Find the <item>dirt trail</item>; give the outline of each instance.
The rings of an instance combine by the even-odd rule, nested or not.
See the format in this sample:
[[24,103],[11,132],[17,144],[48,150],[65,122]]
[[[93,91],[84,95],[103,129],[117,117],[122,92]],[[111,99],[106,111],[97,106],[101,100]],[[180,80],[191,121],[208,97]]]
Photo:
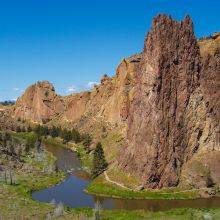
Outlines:
[[[114,181],[109,178],[109,176],[108,176],[106,171],[105,170],[104,174],[106,181],[107,181],[118,186],[127,190],[133,191],[137,191],[139,190],[135,190],[127,187],[120,183]],[[192,189],[179,191],[171,192],[161,192],[161,194],[171,194],[171,193],[175,194],[188,192],[203,191],[207,190],[209,188],[201,188],[199,189]]]
[[123,188],[128,190],[132,190],[133,192],[133,190],[125,186],[124,185],[114,181],[110,180],[110,178],[108,176],[106,171],[105,170],[104,174],[106,181],[107,181],[116,185]]

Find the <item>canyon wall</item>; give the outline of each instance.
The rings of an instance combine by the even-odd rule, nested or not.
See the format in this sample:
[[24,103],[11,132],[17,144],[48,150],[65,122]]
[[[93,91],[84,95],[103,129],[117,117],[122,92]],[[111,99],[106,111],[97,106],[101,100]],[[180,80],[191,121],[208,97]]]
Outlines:
[[17,101],[13,110],[14,117],[32,121],[36,123],[47,123],[55,121],[61,124],[65,123],[76,124],[76,126],[82,127],[86,126],[87,121],[95,121],[108,123],[111,127],[116,124],[123,125],[127,118],[129,105],[133,92],[132,88],[134,87],[133,82],[134,75],[136,71],[142,55],[137,54],[128,58],[123,59],[116,71],[116,76],[113,77],[103,76],[99,85],[94,86],[93,90],[74,94],[64,97],[58,96],[55,92],[54,86],[47,81],[38,82],[27,89],[23,95]]
[[[181,181],[181,174],[188,180],[189,169],[184,173],[182,173],[182,167],[203,151],[210,152],[208,151],[219,150],[219,63],[219,57],[201,59],[198,45],[193,32],[193,25],[191,20],[188,16],[181,22],[177,22],[166,16],[161,15],[154,19],[151,31],[148,34],[145,43],[142,62],[140,70],[136,73],[135,82],[135,96],[130,108],[127,128],[127,143],[121,153],[123,160],[119,159],[119,166],[124,170],[139,177],[145,187],[157,188],[177,186]],[[194,176],[188,184],[195,185],[199,184],[193,180]],[[201,187],[206,185],[206,180],[201,181]],[[220,179],[218,175],[215,180],[219,183]],[[196,175],[199,173],[195,173],[191,175]]]
[[99,85],[95,86],[92,90],[64,97],[58,96],[55,92],[54,87],[47,81],[39,82],[27,89],[23,96],[19,98],[11,113],[14,118],[21,118],[36,123],[43,123],[50,126],[55,124],[70,127],[76,127],[81,131],[91,133],[96,140],[103,140],[103,135],[107,136],[113,131],[121,135],[122,141],[115,140],[110,135],[108,141],[115,143],[104,150],[110,153],[113,148],[117,149],[114,154],[112,162],[121,170],[136,177],[144,187],[156,188],[176,186],[178,185],[196,187],[205,187],[211,184],[220,184],[220,170],[216,168],[220,166],[219,127],[220,87],[220,34],[216,34],[211,37],[197,41],[194,35],[192,20],[187,16],[182,22],[173,21],[171,17],[164,15],[159,15],[153,21],[151,29],[147,35],[142,53],[123,59],[116,71],[116,75],[112,77],[104,76]]

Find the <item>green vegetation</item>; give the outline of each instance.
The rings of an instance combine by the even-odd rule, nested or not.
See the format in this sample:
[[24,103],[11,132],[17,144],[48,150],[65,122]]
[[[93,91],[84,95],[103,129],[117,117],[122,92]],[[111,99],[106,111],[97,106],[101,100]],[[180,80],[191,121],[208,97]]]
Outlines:
[[50,127],[39,125],[38,125],[34,127],[30,127],[30,125],[26,127],[22,127],[18,126],[14,130],[18,133],[23,133],[28,132],[26,133],[34,132],[38,139],[42,138],[43,137],[51,136],[53,138],[60,138],[62,139],[64,144],[68,143],[69,142],[80,143],[80,142],[84,144],[85,147],[89,147],[89,146],[91,143],[92,139],[90,135],[88,134],[80,134],[77,130],[73,128],[71,130],[65,129],[60,128],[62,127],[54,127],[56,126]]
[[81,135],[81,137],[82,143],[84,147],[89,154],[90,150],[89,146],[90,146],[92,141],[92,137],[88,134],[85,134]]
[[123,137],[122,139],[121,133],[117,128],[107,132],[106,134],[107,135],[103,137],[101,141],[105,153],[106,159],[109,162],[115,160],[118,154],[118,152],[121,148]]
[[93,163],[93,154],[92,152],[88,152],[83,144],[78,144],[76,148],[75,149],[81,161],[81,165],[83,169],[87,171],[88,173],[92,173]]
[[67,148],[67,145],[63,143],[62,139],[58,138],[46,137],[48,138],[43,138],[42,141],[43,143],[49,145],[53,145],[54,147],[58,146],[56,147],[62,147]]
[[154,220],[198,220],[208,219],[217,220],[220,218],[220,209],[174,209],[174,210],[162,212],[155,212],[135,211],[114,210],[100,212],[102,213],[101,214],[101,219],[104,220],[141,220],[145,219]]
[[108,169],[107,174],[109,178],[113,181],[120,183],[126,187],[130,188],[131,189],[135,189],[139,188],[140,184],[140,181],[138,181],[137,177],[135,177],[132,175],[115,168],[110,168],[112,169]]
[[9,101],[0,102],[0,105],[7,106],[11,106],[15,104],[15,101],[7,100]]
[[45,126],[37,125],[34,129],[34,131],[38,137],[46,136],[50,136],[54,138],[60,137],[63,141],[64,143],[68,143],[68,142],[72,141],[76,143],[78,143],[83,140],[84,135],[80,135],[80,134],[77,130],[73,128],[72,130],[62,129],[63,128],[53,126],[52,128],[49,128]]
[[[83,208],[73,209],[59,205],[45,204],[34,201],[31,197],[31,192],[39,189],[46,188],[58,183],[64,178],[64,174],[56,171],[54,164],[55,158],[49,153],[44,151],[40,152],[38,150],[42,143],[48,144],[76,149],[80,158],[81,158],[83,167],[89,170],[93,169],[93,174],[97,175],[104,171],[107,165],[101,143],[98,143],[95,150],[91,152],[88,147],[91,143],[91,137],[86,135],[80,139],[80,143],[66,143],[59,135],[55,138],[45,135],[49,131],[38,128],[38,131],[13,133],[13,132],[0,133],[0,145],[3,145],[7,151],[3,153],[9,156],[6,158],[0,155],[0,163],[6,166],[12,162],[8,163],[8,158],[13,157],[12,161],[16,159],[18,164],[12,169],[12,177],[13,181],[4,180],[4,178],[0,178],[0,218],[7,219],[21,218],[30,219],[36,218],[39,219],[45,219],[50,217],[60,219],[93,219],[96,211],[90,208]],[[183,191],[177,188],[173,189],[132,191],[118,186],[107,181],[103,175],[99,175],[88,187],[87,192],[93,194],[113,197],[143,199],[188,199],[197,197],[197,191]],[[137,211],[113,210],[103,210],[99,211],[100,215],[100,219],[119,220],[164,219],[220,219],[220,209],[176,209],[163,212]],[[138,183],[130,176],[126,176],[124,173],[117,170],[109,170],[108,175],[111,180],[122,183],[127,187],[138,186]],[[71,134],[67,132],[67,137]]]
[[198,191],[181,191],[181,189],[175,188],[171,189],[155,190],[148,190],[136,191],[122,188],[105,180],[104,176],[103,175],[98,177],[90,184],[86,190],[87,193],[96,195],[112,197],[117,198],[138,199],[193,199],[197,197],[198,197],[197,192]]
[[107,167],[107,163],[105,159],[104,151],[103,150],[102,145],[99,141],[99,143],[97,143],[96,147],[93,154],[94,154],[93,159],[93,163],[92,176],[95,177],[96,177],[102,173]]
[[[206,219],[219,220],[220,214],[220,209],[173,209],[175,210],[161,212],[139,211],[113,210],[101,210],[100,213],[100,219],[103,220],[201,220]],[[89,220],[95,219],[94,218],[93,210],[88,208],[82,208],[78,209],[71,209],[65,212],[65,213],[66,214],[58,219]]]
[[[45,218],[46,214],[55,209],[52,205],[45,204],[41,204],[31,199],[31,191],[37,190],[51,186],[56,184],[60,182],[64,177],[63,173],[55,172],[54,165],[55,159],[50,153],[44,152],[39,153],[32,151],[27,155],[21,155],[21,162],[16,162],[12,171],[13,177],[13,182],[11,183],[7,181],[8,177],[6,179],[0,179],[0,216],[4,219],[12,219],[19,218],[23,219],[23,217],[28,218],[33,218],[37,216],[41,219]],[[0,158],[6,170],[8,162],[2,153]],[[5,175],[5,172],[0,172],[1,176]],[[10,160],[9,163],[13,163]]]

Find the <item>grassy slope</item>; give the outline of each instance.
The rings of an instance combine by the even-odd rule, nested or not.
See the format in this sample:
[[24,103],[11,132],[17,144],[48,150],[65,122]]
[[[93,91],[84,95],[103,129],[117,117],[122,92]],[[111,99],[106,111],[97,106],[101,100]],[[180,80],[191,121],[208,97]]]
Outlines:
[[137,220],[142,219],[147,220],[145,219],[152,220],[200,220],[207,219],[218,220],[220,217],[220,210],[218,209],[207,210],[203,209],[175,209],[177,210],[173,210],[165,212],[154,212],[134,211],[105,211],[103,214],[101,219],[116,220],[114,219],[121,220]]
[[155,190],[151,190],[135,191],[124,189],[111,183],[107,182],[103,176],[100,176],[97,178],[88,186],[87,191],[90,195],[91,194],[106,196],[118,198],[139,199],[192,199],[197,197],[197,192],[195,191],[191,191],[181,192],[181,189],[176,188],[172,189]]
[[211,38],[212,37],[205,39],[203,39],[198,41],[198,44],[200,48],[200,52],[202,57],[203,57],[209,54],[210,55],[214,55],[220,47],[220,32],[219,32],[215,39]]
[[33,157],[29,156],[22,158],[27,162],[24,164],[25,168],[23,169],[15,170],[16,184],[14,185],[5,184],[4,182],[0,182],[0,215],[8,219],[12,219],[16,216],[24,216],[30,218],[36,216],[38,216],[39,219],[45,217],[46,214],[55,208],[46,204],[42,204],[38,202],[32,200],[31,195],[31,191],[37,190],[54,185],[60,182],[65,176],[61,173],[50,172],[45,169],[52,166],[55,160],[50,154],[46,153],[45,157],[43,161],[38,161]]

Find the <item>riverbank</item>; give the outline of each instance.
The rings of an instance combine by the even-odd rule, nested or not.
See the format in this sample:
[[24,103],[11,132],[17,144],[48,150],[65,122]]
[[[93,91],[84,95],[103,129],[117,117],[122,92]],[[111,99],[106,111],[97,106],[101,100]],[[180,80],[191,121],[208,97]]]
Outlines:
[[[103,220],[147,220],[145,219],[154,220],[201,220],[205,219],[218,220],[220,219],[220,209],[174,209],[174,210],[162,212],[148,212],[139,210],[139,211],[114,210],[104,210],[100,211],[100,219]],[[82,209],[74,210],[72,214],[71,211],[61,218],[59,219],[84,220],[92,220],[93,213],[92,209]],[[85,217],[82,213],[86,212],[84,211],[87,211],[87,217]],[[77,212],[78,217],[73,218],[75,217]]]
[[[0,168],[0,219],[38,219],[45,219],[50,218],[66,219],[66,216],[71,217],[68,219],[79,219],[82,217],[86,219],[87,217],[92,215],[93,213],[92,209],[85,208],[79,209],[70,209],[61,204],[59,205],[45,203],[41,203],[32,199],[31,192],[51,187],[63,181],[66,177],[65,173],[61,172],[56,169],[55,162],[58,160],[52,154],[44,149],[38,151],[33,145],[28,153],[22,152],[22,155],[18,161],[9,154],[1,153],[0,156],[0,166],[6,167],[2,170]],[[33,132],[15,133],[11,132],[10,134],[19,145],[12,146],[16,152],[18,147],[23,145],[29,138],[34,136]],[[11,167],[11,171],[4,169],[7,167]],[[5,180],[5,171],[7,176],[6,181]],[[12,177],[10,180],[10,174],[11,173]],[[2,144],[0,139],[0,145]]]
[[[183,189],[175,187],[176,188],[170,188],[159,190],[139,190],[138,182],[132,176],[128,176],[117,170],[111,169],[106,171],[100,176],[95,179],[91,183],[85,191],[85,192],[89,194],[98,196],[115,198],[136,199],[167,199],[171,200],[178,199],[194,199],[201,198],[201,196],[211,196],[208,194],[214,193],[219,197],[219,193],[217,189],[204,188],[200,189]],[[55,146],[66,148],[76,152],[81,161],[82,168],[90,174],[92,167],[92,155],[87,153],[83,145],[81,144],[77,144],[72,143],[64,144],[62,140],[57,138],[55,139],[48,137],[44,141],[45,144],[49,144]]]
[[[183,189],[175,187],[176,188],[168,188],[159,190],[155,189],[156,190],[149,190],[151,189],[145,190],[133,189],[128,187],[129,184],[125,185],[120,182],[117,182],[110,178],[107,171],[106,170],[103,174],[92,181],[85,191],[89,194],[95,195],[97,196],[117,198],[134,199],[166,199],[170,200],[181,199],[195,199],[203,197],[200,195],[206,195],[207,197],[211,197],[213,193],[214,195],[219,197],[219,189],[201,188],[203,189]],[[129,182],[128,178],[126,181]]]
[[[95,209],[89,208],[76,208],[76,209],[65,207],[61,205],[57,205],[42,203],[35,201],[31,198],[31,192],[37,190],[50,187],[62,181],[66,176],[62,173],[58,172],[54,168],[54,164],[56,160],[52,154],[44,150],[39,153],[34,151],[22,158],[23,162],[22,166],[14,170],[15,176],[13,185],[7,184],[3,182],[0,183],[0,218],[5,219],[45,219],[50,217],[58,219],[67,219],[90,220],[94,218]],[[202,219],[206,216],[210,216],[214,219],[218,219],[220,215],[220,209],[208,209],[204,210],[200,209],[176,209],[169,211],[162,212],[140,211],[112,210],[101,210],[100,215],[101,219],[117,220],[118,219],[132,220],[147,219]],[[56,145],[52,146],[56,148]]]
[[137,199],[189,199],[193,199],[198,198],[198,194],[196,190],[190,191],[182,191],[179,189],[173,189],[153,190],[146,190],[136,191],[124,188],[117,185],[106,180],[104,176],[104,175],[97,177],[94,181],[91,182],[91,183],[85,191],[90,194],[99,196],[116,198]]
[[93,156],[92,153],[90,153],[86,152],[85,148],[82,143],[76,144],[70,142],[70,143],[63,144],[63,140],[59,138],[53,139],[55,138],[48,137],[43,139],[44,144],[46,144],[61,147],[65,148],[77,153],[78,156],[81,162],[81,165],[83,169],[84,170],[90,174],[91,174],[93,160]]
[[[12,185],[0,184],[1,193],[0,194],[0,203],[1,217],[4,219],[13,219],[17,218],[24,219],[46,219],[47,216],[52,216],[57,215],[56,219],[64,219],[91,220],[94,215],[94,210],[90,208],[84,208],[72,209],[65,207],[63,209],[59,214],[57,211],[57,207],[51,204],[40,203],[31,199],[31,191],[51,186],[62,180],[63,176],[62,174],[51,173],[49,174],[45,173],[46,163],[43,166],[37,163],[34,158],[27,158],[27,165],[31,165],[32,173],[27,174],[20,172],[17,185]],[[178,209],[164,212],[129,211],[121,210],[104,210],[100,211],[100,215],[101,219],[116,220],[118,219],[123,220],[130,220],[153,219],[163,220],[170,219],[204,219],[205,216],[211,217],[213,219],[218,219],[220,216],[220,209]],[[49,155],[50,165],[52,161],[50,156]]]
[[28,218],[33,218],[37,217],[42,218],[48,213],[53,211],[54,207],[48,204],[42,204],[31,199],[31,192],[37,190],[52,186],[58,183],[64,179],[64,174],[59,172],[55,172],[53,167],[56,159],[48,152],[42,152],[41,154],[35,153],[31,155],[28,155],[22,158],[24,161],[21,168],[13,170],[13,184],[6,183],[3,181],[0,182],[0,216],[4,219],[14,219],[19,217],[22,219],[23,217]]

